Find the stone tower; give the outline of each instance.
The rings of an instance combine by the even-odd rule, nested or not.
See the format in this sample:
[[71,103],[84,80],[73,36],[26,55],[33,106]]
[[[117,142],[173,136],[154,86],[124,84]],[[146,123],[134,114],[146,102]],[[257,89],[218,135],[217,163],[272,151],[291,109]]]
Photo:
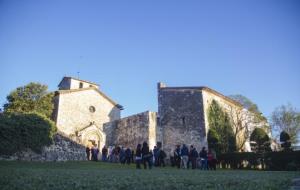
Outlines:
[[203,104],[202,92],[201,88],[193,87],[165,87],[167,86],[159,82],[158,87],[158,129],[160,136],[158,139],[160,139],[166,152],[169,152],[174,149],[177,144],[180,145],[184,144],[193,145],[199,150],[201,146],[206,145],[206,134]]
[[162,142],[164,148],[168,153],[178,145],[185,144],[190,145],[194,145],[199,151],[203,146],[207,146],[207,134],[209,129],[208,116],[208,108],[213,100],[217,101],[220,106],[224,108],[225,111],[233,111],[235,115],[236,110],[243,109],[242,105],[235,101],[207,87],[168,87],[162,83],[158,83],[158,129],[157,129],[159,136],[157,139]]

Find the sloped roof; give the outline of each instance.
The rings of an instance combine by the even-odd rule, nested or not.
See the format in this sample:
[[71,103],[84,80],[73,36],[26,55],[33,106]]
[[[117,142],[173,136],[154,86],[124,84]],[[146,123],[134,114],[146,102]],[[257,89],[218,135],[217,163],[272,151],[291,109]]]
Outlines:
[[93,82],[88,81],[73,77],[69,77],[65,76],[58,85],[59,86],[60,86],[62,82],[66,79],[71,79],[76,80],[87,83],[99,86],[99,85]]
[[118,104],[110,98],[97,88],[95,87],[90,87],[88,88],[73,89],[69,90],[60,90],[56,91],[56,95],[58,92],[58,94],[62,94],[71,93],[83,91],[90,90],[94,90],[98,93],[103,97],[106,99],[115,106],[121,110],[123,110],[124,109],[122,105]]

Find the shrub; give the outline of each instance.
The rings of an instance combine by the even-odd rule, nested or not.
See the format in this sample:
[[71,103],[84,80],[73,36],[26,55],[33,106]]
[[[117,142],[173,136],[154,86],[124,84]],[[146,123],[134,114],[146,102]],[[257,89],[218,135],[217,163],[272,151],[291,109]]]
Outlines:
[[270,151],[270,139],[266,132],[263,129],[259,128],[255,128],[250,137],[250,140],[256,142],[255,147],[253,147],[253,150],[256,152],[263,152]]
[[242,169],[244,168],[251,169],[255,169],[259,164],[259,157],[260,155],[253,152],[247,152],[239,153],[241,152],[237,152],[233,153],[228,153],[219,155],[218,158],[219,162],[222,166],[222,168]]
[[249,152],[244,152],[228,153],[217,156],[220,164],[223,168],[242,169],[257,169],[260,164],[262,167],[262,169],[269,170],[300,170],[300,151],[289,152],[284,151],[280,152],[268,152],[263,154],[259,153]]
[[287,132],[283,131],[280,133],[280,142],[282,143],[281,146],[285,151],[291,150],[291,143],[290,139],[291,140],[290,136]]
[[10,155],[19,151],[24,150],[28,148],[36,152],[40,152],[42,147],[48,145],[52,143],[53,136],[56,130],[55,124],[44,116],[36,113],[9,113],[5,114],[0,114],[0,155]]
[[289,152],[283,151],[279,152],[270,152],[265,155],[265,158],[266,164],[269,170],[300,170],[300,151],[291,151]]

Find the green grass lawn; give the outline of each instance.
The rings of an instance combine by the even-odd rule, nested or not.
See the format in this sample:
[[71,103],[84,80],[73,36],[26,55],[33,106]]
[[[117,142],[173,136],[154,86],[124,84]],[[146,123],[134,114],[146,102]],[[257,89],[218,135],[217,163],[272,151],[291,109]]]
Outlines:
[[151,170],[136,170],[134,165],[128,166],[124,166],[117,164],[111,164],[88,162],[65,162],[57,163],[51,162],[47,163],[27,162],[0,161],[0,190],[13,189],[89,189],[156,189],[154,190],[163,189],[219,189],[235,189],[239,190],[252,189],[256,190],[263,189],[278,189],[285,190],[289,188],[292,179],[300,176],[300,172],[276,172],[256,171],[234,170],[203,171],[197,170],[179,170],[175,168],[155,168]]

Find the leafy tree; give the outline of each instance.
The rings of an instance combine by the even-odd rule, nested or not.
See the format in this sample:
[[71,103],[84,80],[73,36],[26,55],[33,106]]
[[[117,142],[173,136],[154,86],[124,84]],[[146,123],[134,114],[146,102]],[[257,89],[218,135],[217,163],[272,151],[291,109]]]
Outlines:
[[26,85],[25,86],[19,87],[10,93],[7,97],[7,102],[4,106],[4,112],[11,113],[9,112],[14,112],[25,113],[34,112],[42,114],[49,118],[51,118],[52,113],[53,109],[53,105],[52,101],[53,97],[53,93],[49,93],[47,92],[48,86],[37,83],[30,83]]
[[283,131],[280,133],[280,139],[281,145],[284,150],[290,150],[291,146],[291,140],[290,136],[287,132]]
[[[219,137],[219,144],[217,149],[222,153],[232,152],[236,151],[236,139],[235,139],[231,123],[227,113],[225,112],[215,100],[213,100],[209,108],[208,113],[208,117],[210,129],[214,130],[218,135]],[[213,133],[215,132],[210,132]]]
[[273,112],[271,116],[272,125],[271,126],[273,131],[278,134],[282,131],[285,131],[290,137],[290,142],[296,144],[297,142],[297,134],[299,133],[300,129],[300,112],[299,112],[290,104],[286,105],[283,105],[279,107],[276,108]]
[[253,151],[258,152],[263,152],[270,151],[270,139],[268,135],[267,134],[264,129],[260,128],[255,128],[250,137],[250,140],[255,142],[255,144],[253,148]]

